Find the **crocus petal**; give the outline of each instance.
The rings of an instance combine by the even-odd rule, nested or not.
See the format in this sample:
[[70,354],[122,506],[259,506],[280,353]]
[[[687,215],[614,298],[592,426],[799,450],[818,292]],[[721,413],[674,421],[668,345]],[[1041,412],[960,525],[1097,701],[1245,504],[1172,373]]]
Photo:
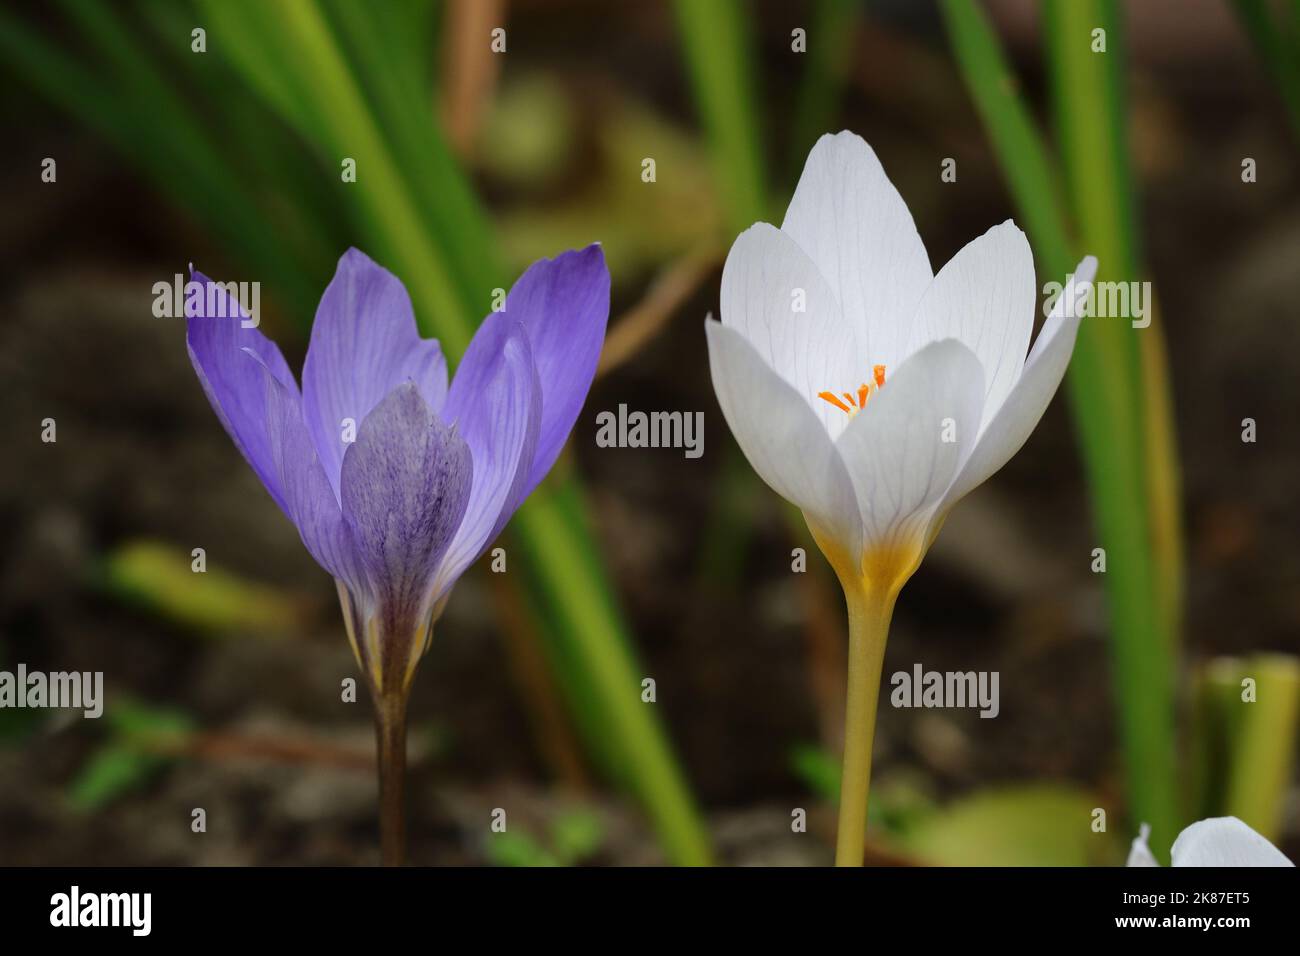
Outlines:
[[1185,828],[1174,842],[1171,853],[1172,865],[1197,867],[1294,867],[1293,863],[1266,839],[1236,817],[1222,817],[1198,821]]
[[1139,834],[1132,842],[1129,855],[1126,863],[1126,867],[1159,867],[1159,863],[1149,849],[1148,841],[1151,827],[1145,823],[1140,825]]
[[925,537],[928,521],[977,435],[984,392],[981,364],[968,347],[954,338],[928,345],[904,362],[844,431],[837,444],[855,488],[863,524],[866,549],[900,546]]
[[307,550],[326,571],[347,584],[354,594],[368,594],[366,575],[356,556],[350,530],[344,520],[302,416],[301,399],[296,389],[287,387],[264,367],[268,433],[274,465],[284,494],[287,514],[294,523]]
[[525,494],[538,484],[554,464],[577,419],[595,375],[609,313],[610,278],[601,247],[596,243],[582,250],[566,252],[552,259],[541,259],[529,267],[509,291],[504,311],[526,329],[542,390],[540,429],[535,456],[524,489]]
[[437,568],[464,515],[472,480],[471,455],[463,439],[441,421],[412,382],[399,385],[362,421],[357,439],[345,453],[341,471],[342,508],[358,555],[372,581],[384,624],[379,633],[400,633],[418,625],[430,607],[432,585]]
[[1095,274],[1097,263],[1095,257],[1087,256],[1074,269],[1073,301],[1068,299],[1069,286],[1062,292],[1034,343],[1020,377],[999,409],[985,425],[974,448],[945,498],[944,508],[950,507],[1002,467],[1021,447],[1033,431],[1058,387],[1071,356],[1080,320],[1081,306]]
[[814,413],[808,402],[765,362],[748,339],[738,331],[711,320],[705,322],[714,389],[731,432],[757,474],[779,494],[800,508],[818,534],[831,538],[852,556],[861,551],[861,529],[852,483],[831,438]]
[[425,402],[435,411],[441,407],[447,391],[446,365],[438,342],[419,337],[409,296],[399,279],[353,247],[340,258],[335,275],[324,292],[317,310],[303,372],[303,415],[336,498],[340,495],[340,468],[347,448],[344,421],[350,419],[354,430],[378,403],[402,382],[413,380]]
[[193,272],[192,281],[202,287],[203,296],[186,298],[187,349],[199,381],[217,416],[234,443],[282,510],[290,512],[275,466],[267,433],[265,369],[277,380],[296,393],[297,385],[278,347],[255,328],[244,328],[245,310],[222,287],[199,272]]
[[452,382],[442,418],[455,426],[469,448],[475,469],[465,516],[444,558],[435,589],[435,600],[446,592],[463,571],[494,540],[524,498],[537,445],[543,400],[538,376],[527,333],[517,321],[505,313],[489,315],[471,343]]
[[911,323],[912,351],[932,341],[955,337],[966,344],[982,362],[985,378],[984,422],[988,421],[1000,407],[1021,374],[1032,333],[1036,287],[1032,253],[1024,233],[1010,219],[967,244],[940,270],[923,296]]
[[817,265],[836,296],[846,317],[863,331],[864,362],[886,365],[891,370],[900,362],[902,348],[907,342],[906,326],[933,277],[928,256],[905,202],[888,178],[871,147],[857,135],[847,131],[821,137],[811,150],[781,228],[792,236]]
[[871,367],[856,325],[846,320],[830,288],[810,258],[790,236],[766,223],[758,223],[741,234],[732,246],[724,266],[721,283],[721,318],[724,325],[743,334],[767,365],[782,377],[814,410],[823,428],[835,438],[850,420],[841,409],[817,397],[820,392],[855,392],[860,384],[871,381]]

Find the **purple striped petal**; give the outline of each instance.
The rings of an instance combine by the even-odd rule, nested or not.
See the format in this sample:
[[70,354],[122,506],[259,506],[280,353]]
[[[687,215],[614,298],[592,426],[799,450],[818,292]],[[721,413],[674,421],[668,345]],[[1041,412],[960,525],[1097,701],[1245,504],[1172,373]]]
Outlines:
[[354,594],[364,596],[370,593],[365,572],[356,555],[351,534],[329,484],[302,416],[301,399],[296,388],[291,389],[275,378],[269,369],[263,367],[267,413],[267,428],[273,461],[285,497],[286,509],[309,553],[330,574],[346,583]]
[[267,426],[265,377],[267,373],[296,396],[298,387],[278,347],[255,328],[243,327],[247,312],[221,286],[194,270],[191,281],[201,287],[203,296],[186,296],[187,350],[201,385],[224,428],[280,508],[292,517],[272,455]]
[[465,514],[472,482],[472,460],[468,446],[453,428],[446,427],[412,382],[397,386],[362,422],[356,442],[347,449],[341,468],[342,509],[359,559],[373,583],[382,634],[408,634],[421,623],[431,608],[433,582],[443,556]]
[[303,373],[303,415],[336,498],[340,500],[341,467],[346,451],[344,420],[351,419],[355,430],[379,403],[402,382],[413,381],[424,401],[436,412],[443,404],[447,390],[446,364],[438,342],[419,337],[409,296],[399,279],[353,247],[340,258],[335,275],[324,292],[316,314]]
[[474,337],[453,380],[443,412],[444,420],[453,424],[469,446],[473,462],[473,481],[465,516],[445,556],[436,588],[438,598],[445,594],[468,565],[478,558],[496,537],[527,494],[525,486],[535,457],[543,402],[541,388],[528,336],[522,325],[502,312],[489,315]]
[[[593,381],[608,318],[610,279],[600,245],[596,243],[582,250],[565,252],[553,259],[541,259],[528,268],[508,293],[505,312],[527,330],[542,391],[542,409],[536,454],[523,489],[524,496],[535,487],[552,467],[577,419]],[[464,374],[468,353],[457,373]]]

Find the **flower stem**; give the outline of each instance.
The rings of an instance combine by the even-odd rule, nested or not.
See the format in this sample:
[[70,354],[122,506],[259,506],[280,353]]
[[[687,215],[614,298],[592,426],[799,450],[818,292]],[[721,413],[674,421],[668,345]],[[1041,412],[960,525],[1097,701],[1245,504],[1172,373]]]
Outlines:
[[898,592],[898,587],[879,588],[864,580],[844,584],[849,623],[849,642],[844,744],[836,854],[836,866],[862,866],[865,852],[865,833],[876,713],[883,661],[891,617]]
[[402,866],[404,861],[405,841],[405,804],[404,797],[406,758],[406,722],[407,694],[404,689],[375,696],[377,754],[379,793],[379,819],[381,839],[381,859],[384,866]]

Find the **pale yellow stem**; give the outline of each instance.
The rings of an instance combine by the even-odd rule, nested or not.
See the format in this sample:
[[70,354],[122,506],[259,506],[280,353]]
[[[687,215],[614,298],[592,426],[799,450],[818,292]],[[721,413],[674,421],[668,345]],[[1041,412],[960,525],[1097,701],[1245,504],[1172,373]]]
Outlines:
[[899,588],[894,582],[882,587],[865,580],[849,580],[844,581],[849,623],[849,641],[844,745],[835,866],[861,866],[864,860],[866,823],[875,722],[883,661],[891,618]]

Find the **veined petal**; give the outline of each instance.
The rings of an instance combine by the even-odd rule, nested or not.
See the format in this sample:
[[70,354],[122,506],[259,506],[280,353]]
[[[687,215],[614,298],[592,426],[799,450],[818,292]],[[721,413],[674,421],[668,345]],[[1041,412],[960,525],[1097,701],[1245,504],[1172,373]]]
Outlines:
[[845,429],[837,444],[855,488],[864,530],[865,549],[899,547],[924,539],[932,514],[976,438],[984,394],[983,372],[979,362],[968,347],[953,338],[928,345],[907,360]]
[[489,316],[472,341],[453,380],[442,417],[457,428],[472,456],[474,475],[465,515],[443,559],[435,590],[437,600],[496,537],[525,497],[538,439],[543,401],[538,374],[525,328],[504,312]]
[[861,526],[852,483],[830,437],[817,418],[808,402],[765,362],[748,339],[738,331],[708,319],[705,324],[713,386],[727,423],[754,470],[773,490],[800,508],[817,534],[835,541],[849,555],[861,553]]
[[982,363],[985,379],[984,423],[990,420],[1020,377],[1032,333],[1036,288],[1032,253],[1024,233],[1009,219],[966,245],[939,271],[923,296],[911,324],[911,352],[932,341],[953,337],[965,343]]
[[267,428],[274,465],[285,497],[286,509],[308,551],[319,564],[335,578],[344,581],[355,594],[368,595],[367,577],[356,555],[351,535],[325,474],[302,416],[301,399],[296,389],[286,386],[263,366],[266,394]]
[[1172,866],[1215,867],[1291,867],[1295,865],[1265,838],[1235,816],[1202,820],[1192,824],[1182,831],[1173,844],[1171,858]]
[[781,228],[801,246],[826,278],[848,321],[858,326],[866,352],[862,360],[894,368],[905,356],[901,353],[908,340],[906,326],[933,277],[926,250],[905,202],[889,180],[871,147],[858,135],[846,131],[821,137],[811,150]]
[[423,399],[435,412],[442,406],[447,390],[446,364],[438,342],[419,337],[409,296],[399,279],[353,247],[340,258],[336,273],[323,294],[316,313],[303,372],[303,415],[336,499],[340,497],[340,471],[346,448],[344,421],[351,419],[354,431],[384,397],[404,381],[413,381]]
[[1059,385],[1069,361],[1079,326],[1081,307],[1095,275],[1097,264],[1095,257],[1087,256],[1078,264],[1073,275],[1073,286],[1068,282],[1040,331],[1019,378],[996,413],[986,422],[975,446],[945,497],[944,507],[950,507],[1002,467],[1022,446],[1034,429]]
[[[595,375],[609,313],[610,278],[601,247],[596,243],[581,250],[566,252],[552,259],[542,259],[532,264],[509,290],[504,312],[526,329],[542,392],[542,404],[536,452],[523,490],[525,495],[535,487],[552,467],[577,419]],[[469,353],[456,374],[460,376]]]
[[410,633],[430,610],[431,589],[438,566],[464,515],[473,477],[470,450],[455,430],[443,424],[412,382],[398,385],[361,423],[356,442],[348,447],[341,468],[342,509],[358,556],[369,576],[383,623],[379,634]]
[[291,516],[273,459],[267,432],[265,370],[296,394],[297,385],[278,347],[255,328],[244,328],[245,309],[220,285],[195,270],[191,280],[203,288],[202,300],[186,296],[187,350],[200,383],[222,425],[280,508]]
[[766,223],[758,223],[741,234],[733,244],[724,266],[721,283],[721,317],[723,325],[741,333],[768,366],[785,380],[810,406],[832,439],[844,429],[849,419],[843,411],[816,397],[821,392],[854,391],[871,377],[871,361],[857,326],[845,318],[832,291],[811,259],[789,235]]

